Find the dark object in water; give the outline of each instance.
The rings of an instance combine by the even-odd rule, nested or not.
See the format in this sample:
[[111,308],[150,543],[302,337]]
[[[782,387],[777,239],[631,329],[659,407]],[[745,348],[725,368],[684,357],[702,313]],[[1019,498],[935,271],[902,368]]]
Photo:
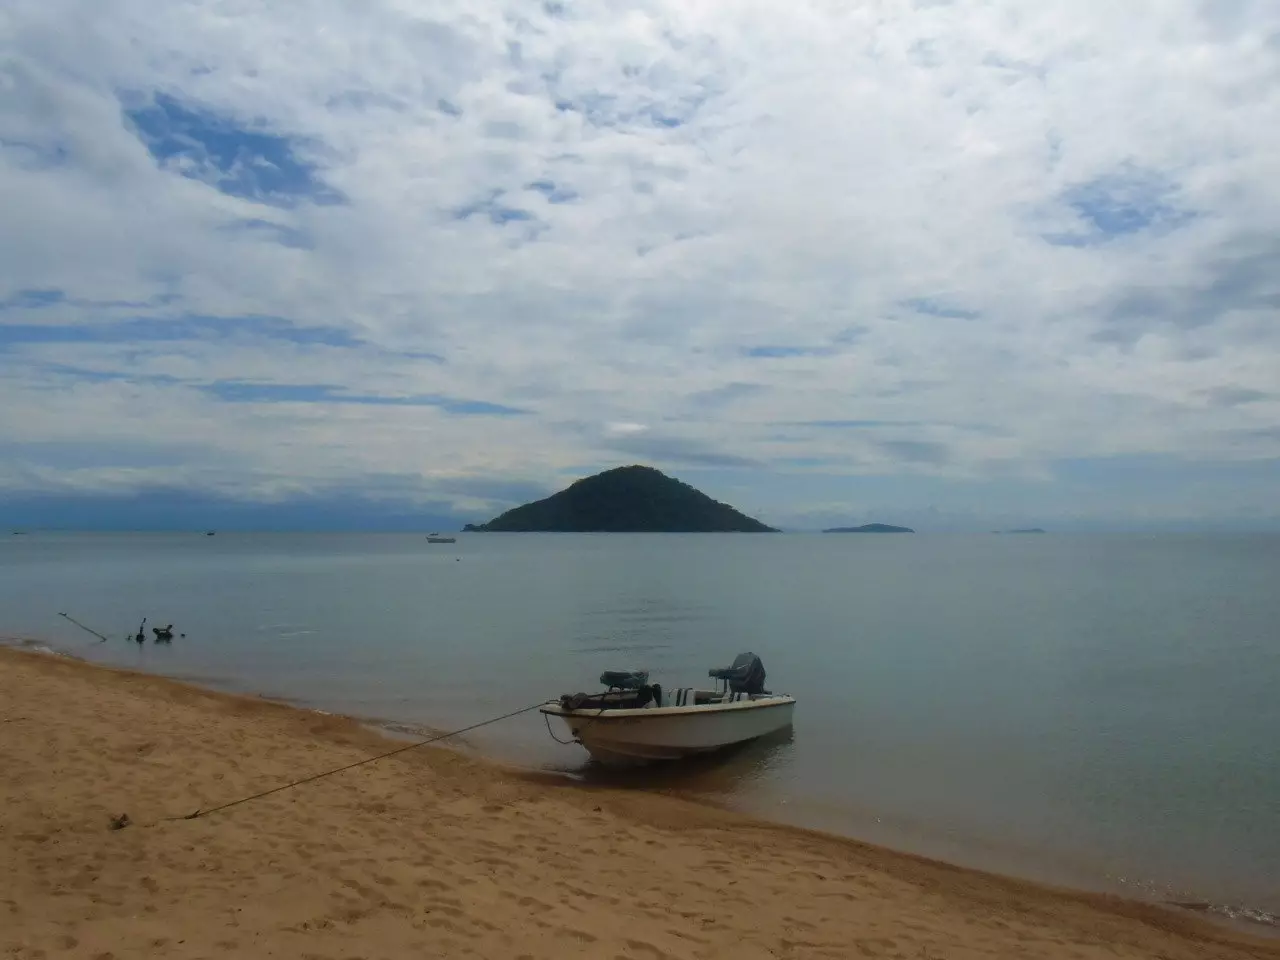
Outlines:
[[172,629],[173,624],[170,624],[163,628],[153,628],[156,642],[166,642],[171,641],[173,636]]
[[709,676],[714,679],[725,681],[730,691],[735,693],[758,694],[766,694],[764,687],[766,672],[760,657],[750,652],[744,652],[737,656],[730,667],[709,670]]
[[128,826],[131,822],[127,813],[123,813],[116,817],[112,817],[110,821],[110,829],[115,830],[120,830]]
[[207,531],[205,535],[210,537],[215,535],[215,531]]
[[135,642],[141,644],[145,642],[145,629],[146,618],[144,617],[140,625],[137,633],[134,637]]

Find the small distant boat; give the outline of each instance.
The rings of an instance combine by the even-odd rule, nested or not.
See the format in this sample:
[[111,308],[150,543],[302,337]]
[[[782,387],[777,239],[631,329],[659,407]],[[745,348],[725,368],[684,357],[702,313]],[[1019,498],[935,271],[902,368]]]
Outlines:
[[796,699],[764,690],[765,670],[759,657],[749,652],[738,655],[730,667],[708,671],[710,677],[720,682],[715,690],[680,688],[665,690],[658,684],[649,685],[647,671],[605,671],[599,680],[608,689],[602,694],[570,694],[548,702],[539,708],[544,715],[558,717],[567,727],[572,737],[603,765],[628,766],[710,752],[767,735],[791,726]]
[[210,537],[215,535],[216,531],[209,530],[211,531],[206,531],[205,535]]
[[443,536],[438,533],[430,533],[427,537],[427,542],[440,544],[455,543],[457,538],[450,536]]

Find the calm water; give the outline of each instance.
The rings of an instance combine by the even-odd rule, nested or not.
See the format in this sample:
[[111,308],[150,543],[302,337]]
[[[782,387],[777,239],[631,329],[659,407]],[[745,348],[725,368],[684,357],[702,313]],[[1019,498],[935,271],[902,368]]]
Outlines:
[[[456,727],[564,692],[594,689],[601,669],[641,666],[662,683],[699,683],[708,669],[749,648],[764,657],[771,688],[799,698],[794,731],[714,762],[630,779],[633,783],[698,793],[772,816],[981,866],[1140,895],[1200,898],[1280,913],[1280,536],[691,536],[461,535],[456,545],[428,546],[420,535],[223,535],[26,535],[0,538],[0,631],[39,637],[76,655],[414,726]],[[473,734],[469,746],[529,765],[592,776],[581,749],[552,743],[536,713]],[[167,648],[126,642],[142,616],[186,633]],[[100,645],[56,615],[60,610],[113,637]]]

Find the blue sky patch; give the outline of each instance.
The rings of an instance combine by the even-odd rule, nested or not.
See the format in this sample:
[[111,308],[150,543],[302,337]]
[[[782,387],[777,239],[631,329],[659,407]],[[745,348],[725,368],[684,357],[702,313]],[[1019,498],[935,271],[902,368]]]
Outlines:
[[566,203],[579,198],[577,192],[567,187],[562,187],[548,179],[539,179],[526,184],[527,188],[543,194],[549,203],[554,204]]
[[1096,246],[1110,240],[1158,228],[1173,229],[1194,218],[1194,214],[1175,205],[1177,189],[1175,184],[1158,172],[1127,166],[1113,174],[1102,176],[1070,187],[1061,195],[1062,202],[1079,218],[1084,230],[1044,235],[1046,240],[1053,245],[1080,247]]
[[364,343],[341,328],[333,327],[296,325],[283,318],[262,316],[223,317],[189,315],[176,318],[137,318],[128,320],[87,324],[0,324],[0,350],[19,344],[50,343],[118,343],[205,340],[238,337],[257,337],[301,344],[315,344],[339,347],[356,347]]
[[209,184],[229,195],[274,206],[290,206],[305,200],[323,204],[344,203],[344,196],[321,179],[316,165],[303,156],[308,143],[301,138],[267,132],[259,122],[251,126],[203,108],[185,104],[166,94],[156,94],[152,100],[137,106],[125,106],[124,113],[136,134],[162,167]]
[[93,310],[124,309],[144,309],[163,306],[174,301],[178,297],[171,295],[159,295],[143,301],[115,300],[98,300],[68,296],[66,291],[57,289],[27,289],[18,291],[6,298],[0,299],[0,312],[18,309],[38,310],[55,306],[65,306]]
[[536,218],[528,211],[499,202],[506,192],[494,189],[486,199],[478,200],[453,210],[453,217],[458,220],[467,220],[473,217],[486,217],[492,224],[501,225],[510,222],[532,221]]
[[515,416],[527,414],[526,410],[486,401],[467,400],[434,394],[424,395],[395,396],[345,393],[341,387],[323,384],[271,384],[228,380],[215,382],[205,387],[206,391],[224,401],[243,403],[301,403],[393,406],[434,407],[455,415],[501,416]]
[[54,289],[30,289],[18,291],[4,300],[0,300],[0,311],[12,309],[38,309],[63,303],[66,299],[65,291]]
[[44,363],[39,366],[45,371],[56,376],[70,378],[88,383],[128,382],[135,384],[141,383],[167,385],[175,385],[185,383],[177,377],[159,374],[143,374],[128,372],[95,370],[72,365],[55,363]]

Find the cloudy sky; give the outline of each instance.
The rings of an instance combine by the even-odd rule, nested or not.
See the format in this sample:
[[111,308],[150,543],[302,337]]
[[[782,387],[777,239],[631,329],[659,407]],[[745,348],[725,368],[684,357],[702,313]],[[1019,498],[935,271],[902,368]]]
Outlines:
[[234,515],[371,526],[408,515],[477,520],[607,466],[648,462],[773,523],[800,528],[873,519],[947,528],[1012,524],[1125,526],[1280,524],[1280,5],[1273,0],[796,0],[792,2],[423,0],[8,0],[0,10],[0,496],[7,522],[200,525]]

